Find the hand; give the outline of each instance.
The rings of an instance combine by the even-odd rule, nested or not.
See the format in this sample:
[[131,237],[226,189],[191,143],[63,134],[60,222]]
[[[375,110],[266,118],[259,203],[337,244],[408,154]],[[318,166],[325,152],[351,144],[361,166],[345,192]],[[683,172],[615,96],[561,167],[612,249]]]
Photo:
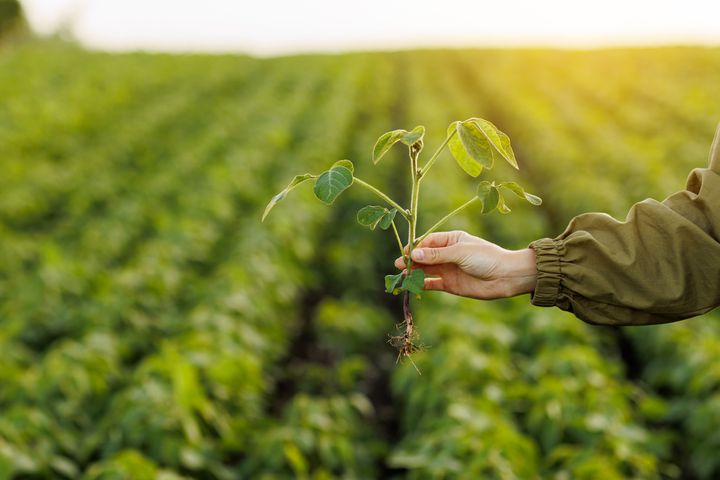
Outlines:
[[[424,286],[426,290],[438,290],[462,296],[484,300],[510,297],[535,291],[537,273],[535,252],[530,249],[511,251],[462,231],[432,233],[421,242],[412,252],[412,268],[420,268],[425,272],[426,277]],[[405,260],[401,257],[395,260],[395,266],[401,269],[405,268]]]

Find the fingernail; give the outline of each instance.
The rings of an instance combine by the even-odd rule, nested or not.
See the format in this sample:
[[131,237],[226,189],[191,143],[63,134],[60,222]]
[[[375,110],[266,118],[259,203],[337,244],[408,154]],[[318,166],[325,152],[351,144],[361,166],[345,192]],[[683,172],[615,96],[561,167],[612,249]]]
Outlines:
[[422,261],[424,258],[424,251],[421,249],[417,249],[412,251],[412,259],[418,261]]

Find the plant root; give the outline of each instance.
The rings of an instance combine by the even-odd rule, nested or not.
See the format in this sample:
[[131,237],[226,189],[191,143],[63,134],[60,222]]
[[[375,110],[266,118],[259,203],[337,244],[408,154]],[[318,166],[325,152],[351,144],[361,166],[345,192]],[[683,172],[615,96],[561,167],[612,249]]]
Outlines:
[[396,364],[403,357],[409,359],[419,375],[421,373],[417,366],[411,358],[411,354],[421,349],[414,342],[417,336],[415,329],[413,316],[410,307],[410,296],[408,291],[403,292],[403,311],[404,321],[395,326],[400,330],[404,330],[403,335],[391,336],[387,342],[399,349]]

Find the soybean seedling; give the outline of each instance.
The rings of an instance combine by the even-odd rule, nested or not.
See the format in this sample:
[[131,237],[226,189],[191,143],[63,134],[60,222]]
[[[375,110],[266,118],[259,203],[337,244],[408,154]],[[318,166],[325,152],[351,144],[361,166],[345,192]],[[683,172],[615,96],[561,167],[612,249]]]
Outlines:
[[[305,181],[314,180],[314,192],[317,198],[328,205],[333,203],[340,194],[353,185],[357,185],[369,191],[383,201],[384,206],[374,205],[365,206],[357,212],[357,222],[375,231],[378,226],[383,230],[392,229],[400,254],[404,258],[406,267],[404,273],[385,275],[385,291],[394,295],[402,294],[403,320],[397,327],[405,333],[391,338],[391,343],[399,349],[398,358],[410,356],[417,348],[416,342],[417,334],[410,306],[410,293],[419,298],[424,287],[425,275],[422,269],[413,269],[410,254],[428,235],[435,231],[456,214],[476,203],[483,215],[496,210],[503,215],[510,212],[505,200],[504,192],[510,192],[533,205],[541,205],[541,199],[527,192],[515,182],[480,181],[474,196],[440,219],[421,235],[417,236],[419,192],[423,181],[443,150],[447,148],[461,168],[470,176],[477,177],[485,170],[491,170],[496,161],[505,161],[518,170],[518,165],[508,137],[489,121],[479,118],[472,118],[451,123],[447,130],[446,138],[423,166],[419,166],[419,156],[423,149],[425,128],[419,125],[410,131],[400,129],[388,132],[380,136],[372,150],[372,161],[376,165],[396,143],[402,143],[408,148],[411,186],[409,207],[405,208],[379,189],[355,176],[354,165],[350,160],[338,160],[326,171],[318,175],[307,173],[295,176],[286,188],[272,198],[265,209],[262,217],[263,221],[275,205],[286,197],[289,191]],[[407,249],[403,246],[396,222],[398,215],[407,225]]]

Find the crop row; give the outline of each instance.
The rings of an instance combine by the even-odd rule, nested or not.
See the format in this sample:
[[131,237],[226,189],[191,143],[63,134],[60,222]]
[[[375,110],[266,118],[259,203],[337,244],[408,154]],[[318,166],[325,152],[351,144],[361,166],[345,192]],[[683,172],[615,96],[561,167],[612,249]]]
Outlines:
[[[383,274],[389,273],[397,249],[389,232],[359,230],[353,220],[358,207],[378,202],[353,188],[331,210],[315,201],[309,188],[299,187],[261,226],[258,219],[269,196],[283,187],[298,168],[317,174],[341,157],[354,160],[357,174],[406,202],[406,158],[397,151],[374,169],[368,153],[378,134],[393,128],[427,127],[426,152],[440,143],[450,121],[475,116],[489,117],[510,134],[521,162],[523,181],[547,200],[542,210],[517,207],[509,217],[462,214],[448,228],[463,228],[509,247],[521,247],[540,235],[551,235],[577,212],[594,209],[624,212],[632,201],[681,183],[677,177],[695,164],[708,118],[706,88],[716,77],[709,68],[698,78],[691,97],[673,93],[657,78],[645,96],[620,72],[599,83],[592,74],[621,62],[605,52],[588,57],[542,52],[414,52],[272,59],[91,54],[53,43],[21,46],[0,57],[8,108],[0,112],[0,145],[4,146],[0,232],[0,478],[108,478],[370,478],[406,474],[410,478],[649,478],[678,476],[678,465],[705,479],[716,475],[717,375],[707,370],[717,356],[719,333],[708,319],[628,333],[639,371],[626,373],[616,335],[584,324],[564,313],[529,308],[524,300],[488,304],[450,299],[431,292],[414,304],[424,351],[414,356],[422,376],[408,364],[395,366],[394,350],[383,342],[399,315],[397,299],[381,295]],[[421,228],[474,193],[474,185],[444,156],[423,185]],[[618,92],[639,97],[616,114],[606,107]],[[684,80],[656,62],[647,68],[681,86]],[[694,53],[688,65],[717,65],[714,55]],[[679,128],[654,125],[650,114],[682,123]],[[488,178],[512,179],[517,173],[497,168]],[[683,160],[669,165],[670,154]]]
[[[262,78],[256,90],[247,89],[234,101],[228,90],[208,88],[201,100],[163,129],[128,132],[128,140],[151,150],[145,153],[148,169],[139,164],[135,183],[124,185],[123,169],[101,150],[89,159],[106,163],[106,175],[96,177],[111,186],[95,194],[111,206],[98,213],[93,208],[69,212],[70,227],[63,223],[41,236],[26,234],[26,228],[7,226],[9,247],[24,246],[27,262],[17,262],[9,255],[3,264],[3,292],[23,291],[22,295],[3,296],[3,355],[6,359],[0,401],[6,413],[0,423],[0,448],[3,472],[74,477],[96,458],[105,459],[85,470],[89,479],[120,472],[156,471],[156,465],[187,473],[234,479],[234,465],[251,449],[249,433],[263,419],[276,363],[284,353],[299,312],[295,307],[302,290],[318,280],[300,266],[314,254],[313,237],[298,236],[298,230],[319,232],[326,210],[289,204],[285,210],[296,222],[285,222],[260,230],[257,225],[259,207],[267,195],[267,179],[282,178],[283,162],[291,158],[319,170],[330,160],[316,157],[320,145],[341,155],[343,118],[353,118],[359,68],[343,62],[318,62],[313,75],[288,79],[301,60],[289,59]],[[367,411],[363,397],[353,395],[331,401],[340,408],[349,401]],[[106,246],[136,222],[141,226],[117,246]],[[287,408],[294,413],[311,407],[299,397]],[[168,168],[158,168],[166,155],[173,160]],[[43,191],[43,186],[28,180],[23,185]],[[69,202],[84,193],[70,191]]]
[[[423,376],[417,377],[409,366],[399,371],[394,380],[394,390],[404,412],[403,422],[406,432],[401,446],[390,456],[393,465],[412,468],[412,478],[453,478],[471,475],[484,478],[530,478],[551,476],[561,478],[650,478],[678,474],[668,461],[668,446],[644,426],[636,401],[647,402],[646,395],[624,379],[618,352],[590,328],[565,314],[549,311],[529,311],[522,301],[483,306],[476,302],[441,300],[429,293],[419,305],[418,326],[427,350],[416,357]],[[413,110],[418,117],[438,119],[437,123],[486,113],[488,92],[468,92],[462,69],[442,76],[430,75],[436,59],[417,56]],[[520,246],[533,239],[532,235],[549,229],[521,209],[506,218],[495,219],[470,212],[453,221],[454,225],[506,245]],[[472,194],[472,186],[447,173],[425,183],[430,214],[450,209]],[[499,169],[484,174],[488,178],[509,179],[513,173]],[[433,168],[454,169],[450,160]],[[441,142],[443,131],[433,139]]]
[[[550,199],[546,208],[555,209],[554,218],[568,218],[584,200],[559,178],[563,176],[571,181],[577,176],[568,174],[570,165],[581,165],[611,183],[611,190],[597,187],[587,192],[589,210],[609,210],[619,214],[647,195],[662,197],[680,189],[685,176],[691,168],[705,166],[713,119],[708,115],[709,103],[681,102],[682,97],[658,97],[672,102],[674,119],[665,113],[664,129],[655,126],[653,138],[643,137],[648,121],[645,117],[631,116],[633,111],[659,110],[643,96],[630,103],[617,114],[601,105],[622,96],[620,92],[627,81],[617,83],[618,91],[606,93],[603,102],[583,102],[582,92],[597,91],[591,86],[574,79],[567,88],[558,89],[565,77],[561,75],[554,77],[551,69],[538,70],[539,74],[530,81],[507,74],[501,86],[488,81],[489,76],[477,75],[477,79],[498,90],[510,88],[523,99],[522,105],[510,109],[507,104],[495,107],[506,122],[514,124],[526,116],[548,129],[542,133],[553,136],[552,151],[545,149],[545,138],[525,137],[523,143],[534,155],[527,159],[533,163],[532,176],[528,180],[537,184]],[[701,362],[711,366],[718,350],[717,314],[710,314],[680,325],[654,327],[648,332],[629,329],[620,334],[628,336],[634,348],[643,353],[637,358],[643,367],[640,376],[653,390],[667,396],[666,383],[659,379],[658,372],[683,371],[687,377],[698,378],[705,377],[705,372],[687,373],[690,366]],[[711,478],[718,473],[718,463],[704,446],[708,445],[708,432],[719,428],[713,408],[716,403],[710,390],[694,391],[687,383],[679,382],[674,384],[668,405],[661,409],[659,401],[653,414],[648,414],[648,422],[655,423],[665,418],[659,413],[665,411],[682,433],[676,439],[675,448],[683,451],[677,460],[685,470],[693,471],[699,478]],[[696,414],[693,421],[685,420],[690,413],[682,408],[689,403],[703,410],[701,422]],[[678,91],[684,90],[681,78],[655,79],[658,84],[673,84]],[[706,133],[685,126],[683,118],[696,118]],[[622,126],[615,123],[616,115],[625,116]],[[697,89],[707,97],[713,89]],[[561,72],[573,72],[572,68],[560,66]],[[693,446],[689,450],[684,447],[688,438]],[[665,348],[673,350],[672,360]],[[535,175],[536,170],[542,170],[542,176]],[[603,202],[606,195],[613,201]]]

